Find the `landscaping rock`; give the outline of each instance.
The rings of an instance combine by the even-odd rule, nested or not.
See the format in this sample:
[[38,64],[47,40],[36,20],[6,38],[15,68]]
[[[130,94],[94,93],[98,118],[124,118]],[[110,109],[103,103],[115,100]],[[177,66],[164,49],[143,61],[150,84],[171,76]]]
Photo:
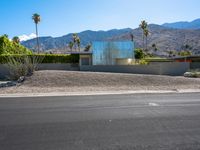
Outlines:
[[21,83],[25,81],[25,76],[21,76],[17,81],[19,83]]
[[186,72],[185,74],[184,72],[184,77],[196,78],[200,78],[200,72]]

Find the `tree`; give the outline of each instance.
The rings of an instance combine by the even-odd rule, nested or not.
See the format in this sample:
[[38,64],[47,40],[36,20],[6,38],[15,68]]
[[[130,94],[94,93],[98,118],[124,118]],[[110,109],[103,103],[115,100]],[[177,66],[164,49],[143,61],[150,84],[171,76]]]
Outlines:
[[41,18],[39,14],[35,13],[36,14],[33,14],[32,18],[35,24],[36,30],[37,46],[38,52],[39,53],[40,48],[39,43],[38,30],[38,24],[41,20]]
[[77,33],[75,33],[72,35],[73,41],[74,46],[73,44],[74,47],[75,45],[75,50],[77,46],[80,52],[80,46],[81,42],[80,38]]
[[80,39],[81,38],[77,37],[76,42],[79,50],[80,52]]
[[137,59],[141,59],[145,57],[145,55],[142,49],[135,49],[135,58]]
[[72,51],[74,44],[74,43],[70,41],[68,45],[71,51]]
[[143,51],[145,49],[145,45],[144,40],[145,32],[144,34],[145,30],[145,28],[146,30],[148,25],[147,22],[144,20],[140,22],[142,23],[138,26],[141,28],[143,32],[142,36],[143,40]]
[[130,36],[132,43],[134,39],[134,36],[131,32],[130,35]]
[[0,55],[3,54],[31,54],[32,52],[23,46],[19,43],[16,43],[9,40],[7,36],[3,35],[4,36],[0,36]]
[[155,53],[158,49],[155,43],[154,44],[153,42],[152,47],[154,49]]
[[144,30],[144,34],[146,41],[146,52],[147,50],[147,38],[149,34],[149,30],[147,28],[145,29]]
[[16,37],[13,37],[12,41],[15,43],[19,44],[20,42],[20,40],[18,36],[14,36]]
[[90,51],[90,50],[92,46],[93,45],[89,44],[85,47],[84,51]]

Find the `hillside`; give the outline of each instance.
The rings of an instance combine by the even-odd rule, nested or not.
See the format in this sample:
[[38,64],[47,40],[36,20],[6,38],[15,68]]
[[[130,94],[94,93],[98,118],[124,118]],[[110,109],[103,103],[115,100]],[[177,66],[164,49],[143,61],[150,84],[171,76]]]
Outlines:
[[[150,34],[148,38],[148,49],[150,49],[150,52],[155,53],[158,55],[168,55],[169,50],[170,51],[176,51],[187,50],[191,51],[194,55],[200,54],[200,29],[176,29],[162,26],[153,24],[150,24],[149,27]],[[142,32],[140,28],[133,29],[127,28],[125,29],[117,29],[106,31],[92,31],[88,30],[77,34],[81,37],[81,46],[83,47],[90,43],[94,41],[123,40],[131,40],[130,33],[134,34],[134,39],[136,48],[142,47]],[[52,50],[63,53],[67,51],[68,47],[67,48],[68,43],[72,40],[72,34],[67,34],[67,35],[60,37],[52,38],[54,37],[42,37],[38,38],[40,39],[41,48],[46,51],[52,51]],[[25,46],[33,50],[37,49],[36,48],[36,38],[22,43]],[[155,44],[158,50],[156,51],[154,49],[151,44]]]
[[[187,50],[191,51],[194,55],[200,54],[200,30],[176,29],[168,28],[162,26],[151,24],[149,27],[150,34],[148,38],[148,49],[155,53],[158,53],[158,55],[168,55],[167,51],[175,50],[176,51]],[[142,47],[142,32],[140,28],[138,28],[131,31],[134,36],[134,39],[136,47]],[[130,33],[116,37],[109,39],[111,40],[126,40],[130,39]],[[156,46],[158,49],[159,50],[155,52],[153,46],[152,48],[152,44],[156,44]]]
[[[122,35],[123,34],[130,32],[132,30],[129,28],[125,29],[121,29],[119,30],[115,29],[107,31],[89,31],[91,30],[84,31],[78,34],[81,40],[81,46],[83,47],[90,43],[94,41],[101,41],[106,40],[109,38]],[[72,41],[72,33],[65,35],[61,37],[55,37],[57,38],[49,37],[40,37],[39,39],[41,47],[44,50],[60,49],[61,50],[66,49],[69,42]],[[33,50],[37,49],[36,48],[36,39],[32,39],[21,43],[25,46]]]
[[162,25],[165,27],[166,27],[178,29],[200,29],[200,19],[196,19],[196,20],[189,22],[186,21],[182,22],[184,21],[172,23],[166,23]]

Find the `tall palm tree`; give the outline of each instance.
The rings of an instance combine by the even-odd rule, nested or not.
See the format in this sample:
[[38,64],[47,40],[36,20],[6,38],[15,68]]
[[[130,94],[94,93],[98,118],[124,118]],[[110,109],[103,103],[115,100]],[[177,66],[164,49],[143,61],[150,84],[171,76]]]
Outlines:
[[38,54],[40,49],[39,43],[38,30],[38,24],[41,20],[41,18],[39,14],[35,13],[36,14],[33,14],[32,18],[35,24],[36,28],[36,32],[37,44]]
[[73,41],[73,45],[75,48],[76,51],[77,38],[78,37],[77,33],[73,33],[72,37]]
[[73,42],[69,42],[69,44],[68,45],[71,51],[71,53],[74,45],[74,43]]
[[14,36],[16,37],[13,37],[12,41],[15,43],[19,44],[20,42],[20,40],[18,36]]
[[77,37],[76,42],[80,53],[80,42],[81,42],[79,37]]
[[144,20],[140,22],[142,23],[138,26],[143,30],[142,39],[143,37],[143,51],[145,48],[144,49],[145,45],[144,39],[145,33],[144,33],[146,28],[147,28],[148,25],[146,21]]
[[147,38],[149,34],[149,30],[147,28],[145,29],[144,30],[144,34],[146,41],[146,52],[147,50]]

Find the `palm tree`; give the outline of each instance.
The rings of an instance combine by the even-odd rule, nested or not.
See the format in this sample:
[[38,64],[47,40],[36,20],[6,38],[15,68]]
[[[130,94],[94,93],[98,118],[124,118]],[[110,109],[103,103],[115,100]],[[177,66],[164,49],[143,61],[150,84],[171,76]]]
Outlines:
[[154,42],[152,45],[152,47],[156,53],[157,49],[158,50],[157,46]]
[[148,25],[146,21],[144,20],[140,22],[142,23],[138,26],[143,30],[142,39],[143,37],[143,51],[145,48],[144,49],[145,46],[144,39],[145,33],[144,33],[146,28],[147,28]]
[[134,36],[131,32],[130,34],[130,36],[132,43],[134,40]]
[[85,47],[84,51],[90,51],[90,50],[92,46],[93,45],[89,44]]
[[77,37],[76,42],[80,53],[80,42],[81,42],[79,37]]
[[18,36],[14,36],[16,37],[13,37],[12,41],[15,43],[19,44],[20,42],[20,40]]
[[73,38],[73,42],[76,43],[76,40],[78,36],[77,33],[73,33],[72,38]]
[[144,30],[144,34],[146,41],[146,52],[147,50],[147,38],[149,34],[149,30],[147,28],[145,29]]
[[77,33],[74,33],[72,36],[73,40],[73,44],[74,44],[76,50],[77,47],[77,45],[80,52],[80,45],[81,41],[80,38]]
[[41,20],[41,18],[39,14],[35,13],[36,14],[33,14],[32,18],[36,26],[36,32],[37,44],[38,52],[39,54],[39,48],[40,50],[39,43],[38,30],[38,25],[37,27],[38,24]]
[[72,37],[73,41],[73,45],[75,48],[76,50],[77,38],[78,37],[77,33],[73,33]]
[[69,44],[68,45],[71,51],[71,53],[74,45],[74,43],[73,42],[69,42]]

